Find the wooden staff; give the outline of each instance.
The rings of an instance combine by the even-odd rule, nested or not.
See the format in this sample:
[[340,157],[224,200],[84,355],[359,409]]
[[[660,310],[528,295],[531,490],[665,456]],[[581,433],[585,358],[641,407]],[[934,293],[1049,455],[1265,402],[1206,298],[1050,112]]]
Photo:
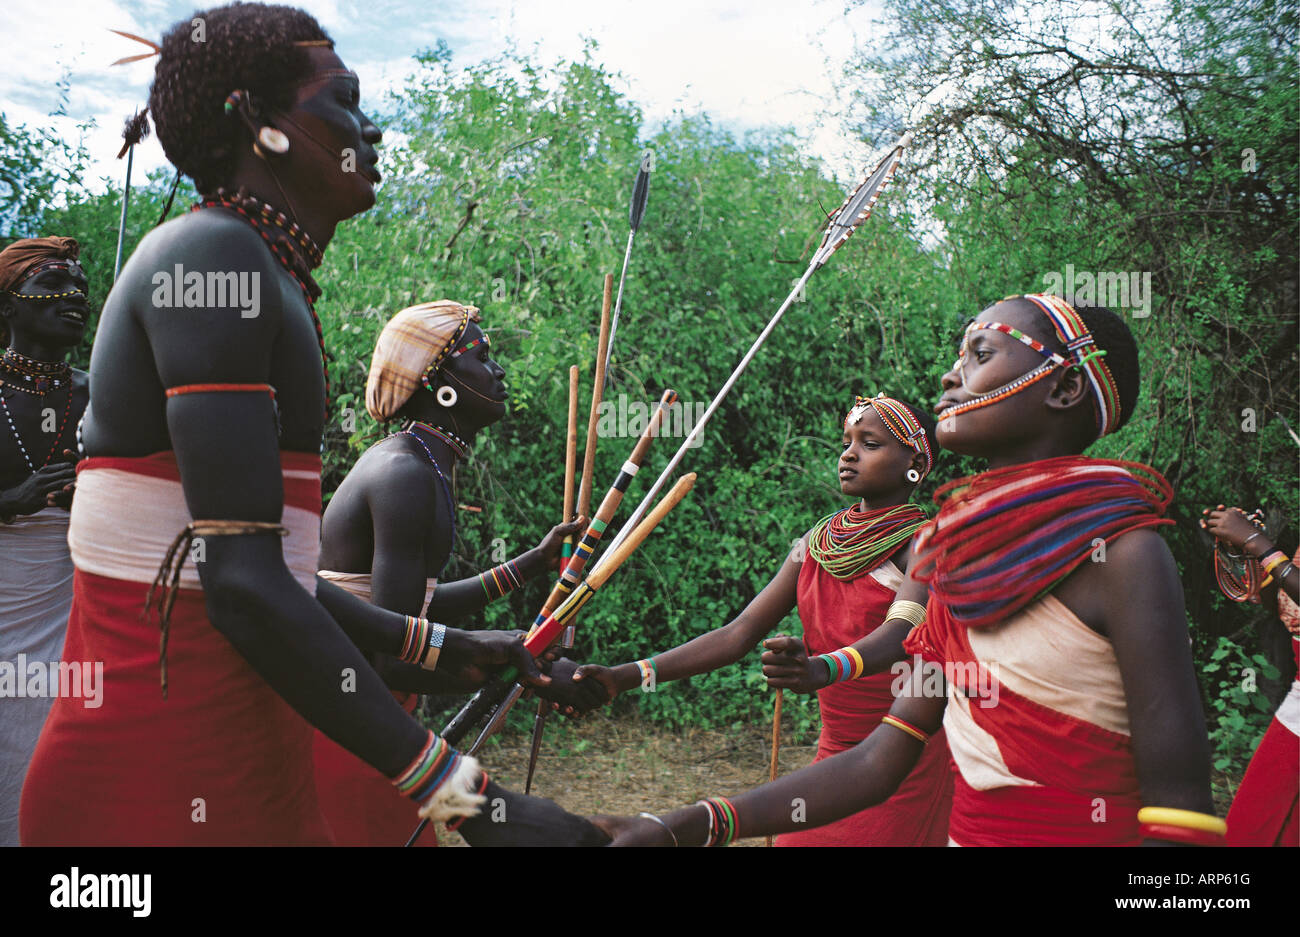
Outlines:
[[658,406],[652,414],[626,462],[603,499],[581,540],[565,567],[534,622],[534,628],[539,625],[577,585],[588,562],[617,511],[632,480],[643,462],[663,420],[667,409],[678,399],[674,390],[668,389],[663,392]]
[[[562,524],[574,519],[576,451],[577,447],[577,422],[579,379],[579,368],[575,365],[569,368],[569,388],[568,411],[563,490]],[[544,727],[550,711],[550,703],[543,698],[538,698],[535,716],[524,793],[530,794],[544,732]],[[570,534],[565,537],[561,552],[561,570],[565,569],[573,553],[574,535]]]
[[[780,736],[781,716],[783,700],[783,691],[780,687],[775,692],[774,709],[772,731],[772,751],[770,765],[770,781],[775,781],[778,776],[778,756],[780,744]],[[774,837],[769,834],[766,838],[766,846],[771,847],[774,843]]]
[[[582,471],[582,481],[579,489],[578,510],[581,516],[590,517],[599,410],[603,397],[610,333],[610,315],[613,299],[613,274],[606,274],[604,279],[601,318],[593,388]],[[559,644],[563,648],[571,648],[574,637],[573,628],[568,628]]]
[[[692,488],[697,477],[696,473],[689,473],[680,478],[670,491],[620,544],[604,556],[600,570],[594,569],[588,577],[540,627],[533,630],[525,641],[525,646],[534,657],[539,657],[556,641],[565,625],[638,547],[650,533],[685,496]],[[475,754],[490,735],[499,727],[514,704],[524,692],[524,687],[518,683],[507,689],[507,683],[517,679],[518,671],[512,666],[508,666],[476,694],[457,714],[440,735],[451,744],[456,744],[468,728],[489,711],[497,699],[501,700],[484,729],[466,754]],[[415,843],[430,821],[423,819],[405,844],[409,847]]]
[[[562,523],[567,523],[574,519],[576,453],[577,447],[577,421],[579,378],[579,367],[574,365],[569,368],[569,389],[567,431],[565,456],[563,506]],[[574,535],[566,536],[562,550],[562,563],[566,564],[573,551]]]

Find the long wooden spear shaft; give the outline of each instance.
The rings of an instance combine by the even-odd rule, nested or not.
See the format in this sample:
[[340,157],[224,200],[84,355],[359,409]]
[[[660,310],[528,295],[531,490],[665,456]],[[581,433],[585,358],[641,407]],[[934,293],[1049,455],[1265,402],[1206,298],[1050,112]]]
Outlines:
[[605,380],[608,381],[608,367],[614,344],[624,291],[624,287],[634,238],[642,220],[648,199],[649,172],[643,160],[638,170],[633,190],[629,213],[630,227],[611,325],[609,345],[605,354]]
[[[567,523],[573,519],[574,501],[574,472],[576,464],[579,369],[576,365],[570,367],[568,410],[563,487],[564,491],[561,523]],[[539,755],[546,720],[550,711],[549,701],[539,697],[535,715],[528,771],[523,793],[530,794],[535,768]],[[573,552],[574,537],[571,533],[564,538],[561,554],[561,570],[566,567]]]
[[807,269],[715,396],[706,410],[612,543],[608,552],[597,562],[593,572],[598,571],[605,560],[636,527],[639,520],[672,474],[689,448],[693,446],[727,394],[784,315],[791,303],[800,296],[807,281],[851,235],[869,215],[882,189],[892,176],[905,148],[910,142],[910,134],[905,134],[828,220],[825,234]]
[[[697,477],[694,472],[682,477],[616,550],[612,546],[600,573],[594,569],[587,578],[545,622],[525,639],[525,648],[535,657],[542,656],[558,638],[564,626],[641,544],[653,530],[690,491]],[[495,700],[501,700],[484,730],[467,753],[475,754],[490,735],[504,720],[510,709],[524,692],[524,687],[516,682],[513,687],[506,688],[518,675],[514,667],[507,667],[479,691],[440,735],[451,744],[456,744],[469,728],[493,707]],[[429,823],[426,819],[421,821],[405,845],[412,846]]]

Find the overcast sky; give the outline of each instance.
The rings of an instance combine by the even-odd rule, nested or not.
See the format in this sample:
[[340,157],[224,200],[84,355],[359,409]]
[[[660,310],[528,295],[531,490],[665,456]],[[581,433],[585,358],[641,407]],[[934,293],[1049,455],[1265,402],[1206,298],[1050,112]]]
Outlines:
[[[879,11],[877,3],[845,13],[843,0],[531,0],[303,0],[294,4],[312,13],[336,42],[337,52],[361,76],[363,101],[375,102],[413,70],[412,54],[443,40],[452,48],[455,64],[470,64],[499,54],[512,40],[517,50],[544,64],[580,55],[585,37],[598,41],[597,59],[623,75],[621,89],[642,108],[650,132],[675,110],[709,113],[717,123],[736,131],[790,125],[841,175],[858,173],[870,154],[842,130],[834,88],[840,63],[855,47],[872,43]],[[52,123],[73,139],[76,123],[93,118],[98,124],[86,137],[97,166],[93,176],[110,176],[120,186],[123,165],[115,160],[123,120],[146,102],[154,59],[108,68],[110,62],[146,49],[107,31],[113,27],[157,40],[176,20],[189,19],[196,5],[176,0],[8,0],[0,6],[0,34],[5,37],[7,65],[0,77],[0,108],[11,122],[38,125]],[[152,137],[136,151],[136,168],[145,171],[166,165],[161,149]],[[48,117],[59,101],[58,78],[66,72],[69,81],[67,117]]]

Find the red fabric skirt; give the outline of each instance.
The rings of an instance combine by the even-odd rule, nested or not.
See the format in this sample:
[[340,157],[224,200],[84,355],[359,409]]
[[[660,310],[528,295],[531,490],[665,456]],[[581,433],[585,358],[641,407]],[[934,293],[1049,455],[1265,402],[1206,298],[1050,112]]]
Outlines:
[[[945,734],[941,731],[934,736],[910,774],[890,800],[826,826],[779,836],[777,846],[945,846],[953,787],[951,762]],[[866,573],[848,582],[834,578],[809,557],[801,566],[798,585],[798,607],[809,655],[828,653],[858,641],[881,624],[896,593]],[[896,677],[889,672],[829,686],[817,693],[823,724],[815,760],[819,761],[855,746],[878,726],[895,701],[890,687]]]
[[1271,722],[1250,763],[1227,816],[1227,839],[1230,846],[1300,846],[1300,737],[1275,717]]
[[[26,845],[329,845],[331,838],[317,802],[312,763],[312,727],[271,688],[209,620],[204,597],[192,565],[187,563],[171,616],[168,650],[169,696],[161,698],[157,618],[141,619],[149,583],[173,536],[190,521],[174,453],[162,452],[139,458],[92,458],[78,464],[78,495],[73,504],[69,542],[76,570],[63,659],[103,664],[98,707],[76,697],[57,697],[44,725],[25,781],[20,808],[20,839]],[[283,540],[286,563],[300,583],[312,584],[319,541],[320,463],[318,455],[281,452],[287,537]]]
[[19,830],[23,845],[328,845],[331,840],[317,802],[311,758],[312,727],[273,691],[208,620],[202,592],[181,590],[172,613],[168,651],[169,697],[164,701],[160,691],[157,626],[139,620],[148,586],[75,571],[74,595],[64,653],[65,659],[104,662],[100,707],[88,709],[80,698],[56,698],[43,729],[24,785]]

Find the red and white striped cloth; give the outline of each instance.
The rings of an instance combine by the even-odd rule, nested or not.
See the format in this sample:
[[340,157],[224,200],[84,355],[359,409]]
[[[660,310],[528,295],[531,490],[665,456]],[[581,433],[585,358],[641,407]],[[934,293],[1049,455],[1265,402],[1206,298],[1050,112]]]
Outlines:
[[[19,829],[24,845],[326,845],[332,841],[317,802],[312,763],[312,727],[285,702],[210,623],[197,576],[188,562],[171,618],[168,652],[169,696],[164,701],[159,685],[159,626],[140,617],[148,588],[172,539],[190,520],[173,452],[138,458],[94,458],[81,461],[68,538],[75,566],[74,595],[64,652],[66,659],[103,662],[102,706],[87,709],[76,699],[57,699],[43,729],[24,787]],[[283,452],[285,559],[297,582],[314,594],[320,508],[320,458],[315,455]]]

